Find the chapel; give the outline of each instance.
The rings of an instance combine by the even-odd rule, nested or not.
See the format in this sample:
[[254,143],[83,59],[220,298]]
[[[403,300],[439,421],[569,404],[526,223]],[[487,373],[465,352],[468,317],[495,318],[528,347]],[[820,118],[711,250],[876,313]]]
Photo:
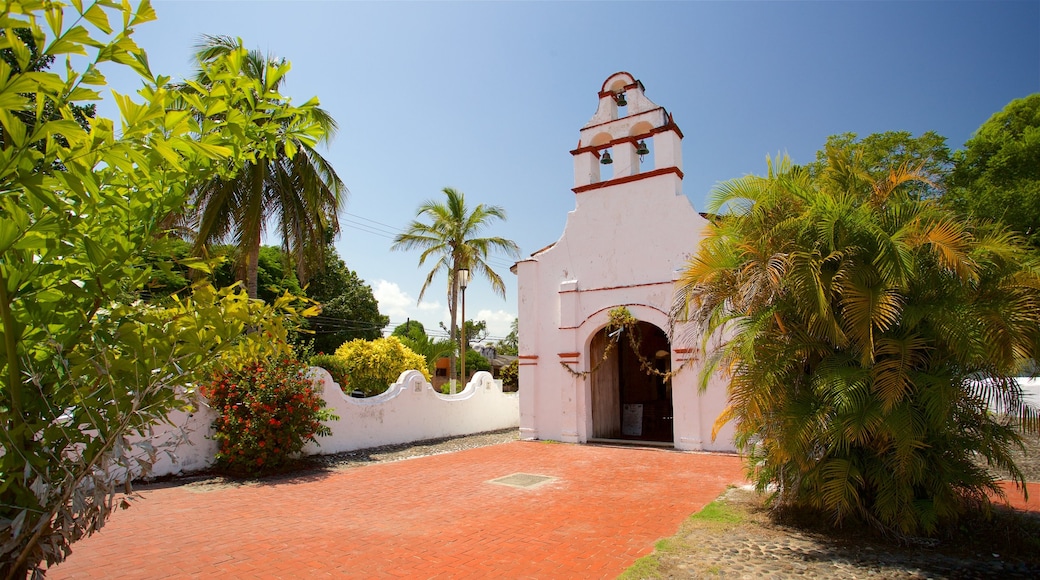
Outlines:
[[[727,426],[712,440],[712,426],[726,404],[725,382],[714,375],[702,391],[700,378],[704,357],[694,329],[668,323],[677,276],[700,243],[707,223],[683,193],[682,132],[666,109],[647,99],[643,84],[625,71],[608,77],[598,91],[596,112],[580,131],[578,145],[573,151],[575,208],[568,214],[564,231],[557,241],[518,263],[512,268],[518,277],[520,437],[581,443],[631,441],[686,450],[734,450],[732,425]],[[621,332],[609,332],[610,314],[628,314],[638,321]]]

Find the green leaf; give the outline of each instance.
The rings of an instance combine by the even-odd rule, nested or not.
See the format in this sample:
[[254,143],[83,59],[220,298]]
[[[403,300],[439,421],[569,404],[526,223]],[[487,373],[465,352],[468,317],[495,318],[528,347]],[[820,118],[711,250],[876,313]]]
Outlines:
[[100,47],[101,45],[91,37],[87,29],[81,26],[75,26],[59,36],[44,50],[47,55],[70,54],[87,55],[84,46]]
[[136,25],[152,21],[157,20],[157,15],[152,6],[150,0],[142,0],[139,5],[137,10],[134,14],[133,18],[130,23],[130,26],[136,26]]
[[22,228],[15,224],[14,220],[6,216],[5,219],[0,220],[0,253],[6,252],[9,248],[22,234]]
[[99,3],[95,3],[83,14],[84,18],[93,24],[99,29],[106,34],[112,34],[112,29],[107,14],[104,9]]
[[83,240],[88,259],[95,266],[102,266],[106,264],[110,254],[97,242],[90,238],[84,238]]
[[8,109],[0,109],[0,122],[5,130],[6,136],[10,138],[12,144],[20,148],[25,142],[25,135],[26,128],[23,122],[13,116]]
[[45,11],[45,18],[51,31],[54,36],[57,36],[61,34],[63,26],[63,11],[61,5],[53,5]]
[[213,272],[213,267],[210,260],[199,258],[184,258],[176,261],[178,263],[188,268],[200,271],[209,274]]
[[20,69],[25,72],[29,67],[29,63],[31,59],[31,52],[18,35],[11,29],[5,29],[5,39],[15,57]]

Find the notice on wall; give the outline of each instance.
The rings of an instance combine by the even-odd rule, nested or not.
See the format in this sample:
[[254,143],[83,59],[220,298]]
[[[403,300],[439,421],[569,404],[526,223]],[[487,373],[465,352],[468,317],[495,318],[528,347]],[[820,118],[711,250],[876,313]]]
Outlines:
[[622,434],[626,436],[642,436],[643,408],[643,404],[623,404],[622,427]]

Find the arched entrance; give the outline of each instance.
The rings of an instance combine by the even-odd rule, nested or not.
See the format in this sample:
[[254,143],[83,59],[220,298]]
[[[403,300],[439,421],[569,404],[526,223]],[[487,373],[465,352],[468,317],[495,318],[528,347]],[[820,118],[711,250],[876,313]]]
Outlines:
[[[652,324],[640,321],[631,330],[625,329],[617,338],[609,336],[606,328],[600,330],[591,340],[589,360],[595,365],[590,377],[592,412],[592,440],[603,439],[672,443],[674,439],[672,390],[670,382],[665,382],[660,374],[670,371],[670,343],[664,331]],[[633,347],[633,341],[638,347],[638,353]],[[647,371],[647,367],[658,372]]]

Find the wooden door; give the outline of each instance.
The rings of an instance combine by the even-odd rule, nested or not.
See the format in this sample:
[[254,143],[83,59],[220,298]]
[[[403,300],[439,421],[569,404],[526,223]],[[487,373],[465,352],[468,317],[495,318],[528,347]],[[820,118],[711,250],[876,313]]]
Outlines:
[[605,329],[599,331],[593,338],[590,348],[589,364],[595,369],[590,375],[592,400],[592,438],[619,438],[621,434],[621,419],[620,396],[618,373],[618,353],[617,348],[612,349],[609,355],[604,359],[609,341]]

